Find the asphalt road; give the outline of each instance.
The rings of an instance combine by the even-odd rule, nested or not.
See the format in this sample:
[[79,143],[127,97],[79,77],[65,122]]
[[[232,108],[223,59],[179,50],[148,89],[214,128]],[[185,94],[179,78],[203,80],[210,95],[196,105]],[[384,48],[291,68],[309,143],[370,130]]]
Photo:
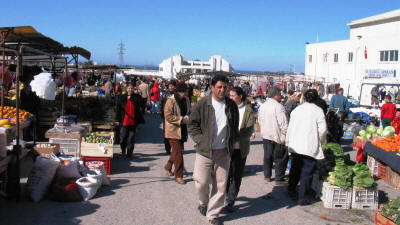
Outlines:
[[[60,224],[64,225],[79,224],[108,224],[173,225],[182,224],[193,225],[208,224],[206,218],[200,215],[197,209],[198,202],[192,177],[195,155],[195,151],[191,139],[185,145],[184,159],[187,175],[183,178],[187,181],[187,185],[178,185],[173,178],[168,177],[163,168],[168,159],[164,150],[161,127],[161,120],[158,115],[146,115],[146,125],[139,127],[135,152],[135,159],[129,160],[115,157],[111,163],[112,171],[110,187],[102,187],[93,199],[87,202],[69,203],[56,202],[46,199],[38,203],[32,203],[28,198],[23,198],[20,202],[0,200],[0,225],[12,224],[19,225],[29,224],[40,225]],[[342,210],[325,209],[320,201],[310,206],[299,206],[285,195],[286,187],[275,186],[271,183],[265,183],[263,178],[262,163],[263,154],[261,138],[257,137],[251,143],[251,150],[247,160],[242,186],[235,207],[235,212],[228,215],[223,215],[224,224],[316,224],[374,224],[372,216],[374,211]],[[382,201],[390,197],[398,196],[399,192],[380,182],[380,193]],[[119,153],[119,149],[115,148],[114,152]],[[264,197],[268,194],[273,197]]]

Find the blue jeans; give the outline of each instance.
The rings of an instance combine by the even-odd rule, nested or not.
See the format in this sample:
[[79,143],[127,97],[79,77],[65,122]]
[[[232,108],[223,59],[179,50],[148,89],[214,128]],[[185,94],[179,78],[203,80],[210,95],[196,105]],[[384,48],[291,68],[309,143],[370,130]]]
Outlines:
[[158,101],[151,101],[152,106],[151,111],[151,113],[158,113]]

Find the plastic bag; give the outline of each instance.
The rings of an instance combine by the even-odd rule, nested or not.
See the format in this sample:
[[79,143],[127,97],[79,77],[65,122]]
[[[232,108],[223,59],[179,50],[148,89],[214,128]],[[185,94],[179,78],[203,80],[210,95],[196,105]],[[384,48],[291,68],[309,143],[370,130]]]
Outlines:
[[58,167],[60,163],[60,161],[55,155],[51,155],[49,159],[41,156],[38,156],[28,178],[26,190],[27,190],[27,195],[35,202],[39,202],[44,196],[49,188]]
[[89,200],[94,197],[101,184],[99,180],[99,179],[91,177],[81,177],[83,178],[79,178],[76,182],[78,185],[78,189],[82,197],[85,201]]
[[76,183],[74,179],[61,179],[56,182],[52,185],[51,198],[52,200],[64,202],[71,202],[82,201],[83,199],[78,189],[78,184]]
[[100,175],[101,177],[101,184],[104,185],[109,186],[111,185],[110,180],[107,176],[104,166],[105,165],[97,164],[99,165],[95,167],[93,166],[89,169],[83,170],[82,176],[89,176]]
[[79,172],[78,166],[79,164],[78,160],[71,160],[69,161],[62,161],[57,169],[56,174],[56,178],[58,179],[69,178],[73,178],[77,179],[81,177],[81,175]]

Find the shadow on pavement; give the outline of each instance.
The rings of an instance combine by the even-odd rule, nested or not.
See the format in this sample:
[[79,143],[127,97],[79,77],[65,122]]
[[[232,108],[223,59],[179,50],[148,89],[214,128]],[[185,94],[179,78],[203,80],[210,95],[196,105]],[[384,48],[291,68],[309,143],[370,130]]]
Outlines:
[[100,207],[100,205],[87,202],[59,202],[44,200],[39,203],[34,203],[27,199],[23,199],[18,202],[14,200],[7,201],[0,198],[0,212],[1,224],[5,224],[32,225],[30,224],[40,225],[55,224],[72,225],[83,224],[79,217],[95,213]]
[[107,196],[114,195],[115,193],[113,190],[119,189],[123,187],[122,185],[130,182],[129,181],[128,179],[111,179],[111,185],[109,186],[102,186],[98,191],[94,198],[99,198]]
[[147,114],[146,113],[145,118],[146,123],[139,126],[137,130],[136,139],[136,143],[139,144],[145,143],[158,144],[163,144],[164,142],[163,132],[162,127],[162,118],[157,114]]
[[125,173],[138,172],[149,171],[150,169],[149,167],[133,166],[131,160],[123,158],[115,158],[117,159],[113,159],[111,163],[112,165],[112,174],[118,174]]
[[244,170],[243,177],[256,175],[259,172],[263,172],[263,165],[246,165]]
[[263,214],[283,208],[287,207],[289,208],[293,207],[297,205],[297,203],[292,201],[288,196],[284,196],[287,190],[287,186],[275,186],[271,192],[265,195],[260,196],[256,198],[250,198],[242,196],[237,199],[237,203],[239,200],[242,203],[238,203],[234,207],[235,212],[223,216],[223,221],[232,221],[240,218],[257,216]]

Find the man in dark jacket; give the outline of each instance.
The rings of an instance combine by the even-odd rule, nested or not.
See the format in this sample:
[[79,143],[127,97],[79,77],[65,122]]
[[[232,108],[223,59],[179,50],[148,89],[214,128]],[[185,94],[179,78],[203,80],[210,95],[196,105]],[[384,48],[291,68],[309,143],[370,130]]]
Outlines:
[[120,139],[120,143],[122,155],[126,155],[126,157],[131,159],[133,157],[133,153],[135,142],[136,129],[138,125],[145,122],[141,110],[141,97],[137,94],[134,93],[134,86],[130,82],[127,86],[127,94],[121,95],[116,106],[116,121],[115,123],[121,127]]
[[[230,163],[230,157],[233,151],[233,145],[236,140],[238,132],[239,114],[238,108],[235,102],[226,97],[228,79],[224,76],[217,75],[212,79],[211,86],[211,90],[212,94],[203,98],[194,106],[189,120],[188,129],[189,134],[196,144],[196,157],[193,176],[194,176],[196,190],[199,197],[199,204],[198,209],[202,215],[207,217],[211,224],[222,224],[219,218],[219,214],[224,205],[226,187]],[[212,185],[211,189],[212,191],[210,196],[210,184]]]
[[164,138],[165,150],[168,155],[171,153],[171,147],[167,138],[165,138],[165,125],[164,114],[164,110],[165,104],[167,100],[170,96],[174,94],[174,91],[176,86],[176,82],[175,80],[171,80],[168,85],[168,90],[165,92],[163,94],[160,99],[160,105],[159,107],[160,115],[163,120],[163,130]]

